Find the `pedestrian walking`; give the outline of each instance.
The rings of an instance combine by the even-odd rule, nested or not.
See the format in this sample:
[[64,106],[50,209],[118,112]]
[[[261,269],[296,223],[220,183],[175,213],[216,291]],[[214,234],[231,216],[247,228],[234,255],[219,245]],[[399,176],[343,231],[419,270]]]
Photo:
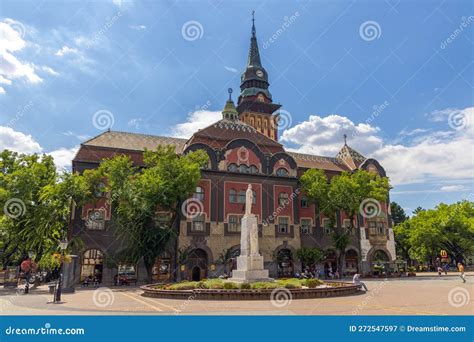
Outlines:
[[463,283],[467,283],[466,282],[464,271],[464,266],[460,261],[458,264],[458,269],[460,273],[460,276],[463,281]]

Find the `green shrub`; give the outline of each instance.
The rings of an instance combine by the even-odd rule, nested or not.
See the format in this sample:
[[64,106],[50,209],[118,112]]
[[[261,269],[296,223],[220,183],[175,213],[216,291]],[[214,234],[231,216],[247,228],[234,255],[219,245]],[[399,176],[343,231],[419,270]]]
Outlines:
[[240,289],[251,289],[251,284],[247,283],[244,283],[240,284]]
[[197,288],[204,289],[209,289],[210,287],[209,288],[209,283],[205,280],[201,281],[198,284]]
[[290,288],[301,288],[302,286],[301,282],[299,279],[293,278],[290,278],[286,279],[281,279],[277,280],[277,284],[281,286],[281,287]]
[[206,281],[207,284],[209,289],[223,289],[224,287],[224,281],[220,279],[210,279]]
[[175,283],[177,284],[172,284],[167,287],[167,289],[172,290],[190,290],[195,289],[198,285],[200,283],[193,281],[184,281],[186,282]]
[[280,286],[278,283],[274,282],[256,282],[251,284],[251,288],[254,289],[272,289],[280,287]]
[[323,282],[321,280],[317,279],[306,279],[305,282],[305,286],[307,286],[309,288],[316,288],[318,286],[323,284]]
[[227,290],[234,289],[238,289],[238,285],[236,283],[230,282],[224,282],[223,286],[224,288],[225,289],[229,289]]

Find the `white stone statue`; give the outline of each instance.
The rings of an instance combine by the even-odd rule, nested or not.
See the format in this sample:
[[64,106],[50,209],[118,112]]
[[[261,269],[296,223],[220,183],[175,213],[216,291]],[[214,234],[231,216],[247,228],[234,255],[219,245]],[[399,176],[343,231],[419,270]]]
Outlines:
[[251,215],[252,204],[253,200],[253,193],[251,184],[249,184],[247,189],[246,192],[245,212],[245,216]]
[[232,271],[232,277],[228,280],[241,283],[245,281],[245,283],[257,281],[271,281],[268,270],[264,269],[264,262],[263,257],[259,253],[258,230],[258,224],[256,215],[252,214],[251,209],[252,209],[253,195],[252,187],[249,183],[248,189],[246,190],[245,213],[241,222],[241,248],[240,255],[237,259],[237,269]]

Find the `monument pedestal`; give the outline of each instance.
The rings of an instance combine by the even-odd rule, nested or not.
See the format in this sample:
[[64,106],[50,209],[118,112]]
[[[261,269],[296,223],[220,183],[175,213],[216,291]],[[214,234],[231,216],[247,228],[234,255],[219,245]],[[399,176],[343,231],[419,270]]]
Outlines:
[[237,259],[237,269],[232,271],[232,278],[229,279],[230,281],[242,283],[247,283],[261,281],[273,281],[273,279],[269,277],[269,271],[263,268],[263,257],[259,255],[257,256],[239,256]]
[[248,283],[260,281],[273,281],[273,279],[269,277],[269,271],[264,268],[264,263],[263,256],[260,255],[258,249],[258,230],[257,219],[255,215],[250,214],[245,216],[242,218],[241,229],[241,253],[239,257],[237,257],[237,269],[232,271],[232,277],[229,281],[240,283]]

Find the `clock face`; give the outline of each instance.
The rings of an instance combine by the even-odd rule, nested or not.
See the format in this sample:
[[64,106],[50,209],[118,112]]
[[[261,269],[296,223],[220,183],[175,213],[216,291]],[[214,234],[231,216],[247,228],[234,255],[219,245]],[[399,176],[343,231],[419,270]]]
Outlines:
[[263,75],[264,75],[262,70],[258,70],[257,69],[256,74],[258,77],[263,77]]

